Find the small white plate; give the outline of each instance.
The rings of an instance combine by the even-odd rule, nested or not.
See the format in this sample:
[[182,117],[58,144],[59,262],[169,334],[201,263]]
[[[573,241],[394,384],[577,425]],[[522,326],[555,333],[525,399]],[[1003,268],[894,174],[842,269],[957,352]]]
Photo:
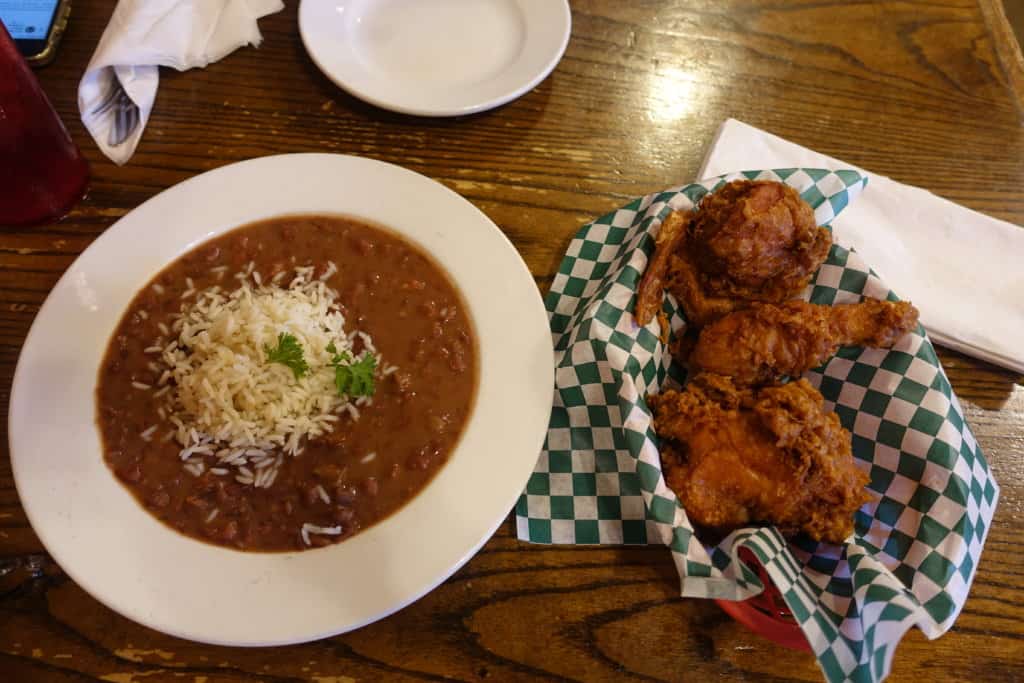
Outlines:
[[[117,221],[78,258],[55,286],[32,325],[15,373],[9,415],[10,452],[15,482],[29,520],[48,551],[74,581],[103,603],[130,619],[172,635],[210,643],[253,646],[302,642],[354,629],[400,609],[441,583],[473,555],[509,513],[536,463],[549,416],[553,383],[553,353],[547,317],[535,283],[515,249],[493,223],[465,199],[428,178],[393,165],[350,156],[299,154],[253,159],[208,172],[166,190]],[[337,545],[294,553],[246,553],[206,544],[170,530],[141,507],[105,464],[94,416],[97,373],[110,336],[133,296],[155,273],[200,242],[253,220],[299,212],[339,213],[379,223],[400,233],[437,257],[464,296],[479,340],[480,370],[477,402],[466,430],[448,462],[418,496],[386,520]]]
[[571,31],[571,15],[567,0],[301,0],[298,23],[304,44],[313,61],[333,82],[353,95],[382,108],[419,116],[453,116],[488,110],[520,96],[541,82],[562,58]]

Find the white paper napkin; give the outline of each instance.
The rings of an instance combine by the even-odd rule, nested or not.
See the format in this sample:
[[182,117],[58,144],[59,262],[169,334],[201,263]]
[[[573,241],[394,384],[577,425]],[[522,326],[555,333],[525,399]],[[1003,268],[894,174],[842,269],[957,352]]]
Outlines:
[[[78,103],[83,122],[102,151],[117,164],[124,164],[132,155],[141,137],[151,112],[159,81],[158,66],[169,66],[181,71],[196,67],[204,67],[246,44],[258,45],[262,41],[256,19],[284,8],[282,0],[120,0],[98,44],[79,86]],[[115,113],[113,109],[98,115],[93,113],[109,89],[113,78],[119,79],[128,95],[139,107],[140,122],[133,134],[124,143],[112,147],[107,142]]]
[[911,300],[921,312],[921,320],[934,342],[1024,374],[1024,270],[1020,265],[1024,252],[1024,228],[967,209],[917,187],[905,185],[805,148],[731,118],[722,124],[701,169],[700,179],[748,169],[803,167],[859,170],[870,177],[866,190],[833,223],[834,239],[841,245],[854,248],[901,298]]

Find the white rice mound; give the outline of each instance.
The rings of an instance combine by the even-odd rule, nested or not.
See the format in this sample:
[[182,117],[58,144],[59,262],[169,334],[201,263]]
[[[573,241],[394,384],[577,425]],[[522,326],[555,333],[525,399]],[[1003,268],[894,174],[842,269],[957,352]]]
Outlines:
[[[335,268],[314,280],[314,267],[297,267],[289,283],[278,277],[267,283],[250,266],[236,276],[240,287],[228,293],[216,286],[194,293],[194,300],[184,302],[170,329],[177,338],[156,340],[163,371],[153,391],[166,393],[168,418],[174,426],[182,460],[187,464],[192,456],[216,456],[216,464],[234,467],[238,482],[269,488],[281,463],[281,455],[299,455],[305,441],[331,431],[343,410],[356,420],[358,412],[346,397],[337,395],[328,344],[356,359],[351,343],[358,333],[364,341],[366,352],[375,353],[375,348],[363,332],[344,333],[344,317],[336,305],[338,294],[323,281]],[[301,346],[309,371],[298,380],[288,366],[268,361],[265,347],[276,348],[281,333],[293,335]]]

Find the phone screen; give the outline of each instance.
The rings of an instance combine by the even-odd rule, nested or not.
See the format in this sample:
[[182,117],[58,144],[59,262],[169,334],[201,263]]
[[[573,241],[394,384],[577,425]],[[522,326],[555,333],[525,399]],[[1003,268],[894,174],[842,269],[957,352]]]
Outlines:
[[0,0],[0,17],[11,36],[15,40],[46,40],[58,1],[59,0]]

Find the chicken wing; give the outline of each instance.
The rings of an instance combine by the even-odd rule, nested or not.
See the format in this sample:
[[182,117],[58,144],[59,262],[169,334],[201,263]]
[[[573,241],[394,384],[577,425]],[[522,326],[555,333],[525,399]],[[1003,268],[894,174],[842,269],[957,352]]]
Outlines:
[[655,241],[655,251],[649,260],[637,291],[637,297],[634,309],[634,316],[641,324],[646,325],[660,309],[666,284],[665,280],[672,255],[677,251],[689,225],[690,214],[677,211],[670,214],[663,220]]
[[683,392],[669,391],[647,398],[655,413],[655,428],[661,442],[661,456],[666,484],[675,491],[692,522],[726,532],[753,522],[772,522],[785,536],[803,532],[814,539],[841,544],[853,531],[852,513],[869,499],[865,487],[869,477],[855,466],[852,455],[850,433],[842,427],[836,414],[824,412],[822,395],[805,380],[755,390],[736,387],[729,378],[705,373],[696,376]]
[[800,301],[789,301],[778,305],[754,304],[748,309],[732,313],[703,328],[688,359],[694,369],[730,376],[736,384],[750,385],[774,381],[784,375],[797,376],[825,362],[841,346],[889,347],[918,324],[918,310],[908,302],[893,302],[867,299],[860,303],[829,306],[812,304]]
[[655,250],[638,292],[635,316],[640,324],[648,324],[657,309],[664,287],[672,292],[683,308],[689,322],[699,327],[729,312],[746,307],[752,301],[781,302],[798,294],[827,256],[831,243],[830,232],[816,225],[812,208],[791,187],[774,181],[743,181],[732,182],[705,196],[693,215],[673,214],[663,222]]

